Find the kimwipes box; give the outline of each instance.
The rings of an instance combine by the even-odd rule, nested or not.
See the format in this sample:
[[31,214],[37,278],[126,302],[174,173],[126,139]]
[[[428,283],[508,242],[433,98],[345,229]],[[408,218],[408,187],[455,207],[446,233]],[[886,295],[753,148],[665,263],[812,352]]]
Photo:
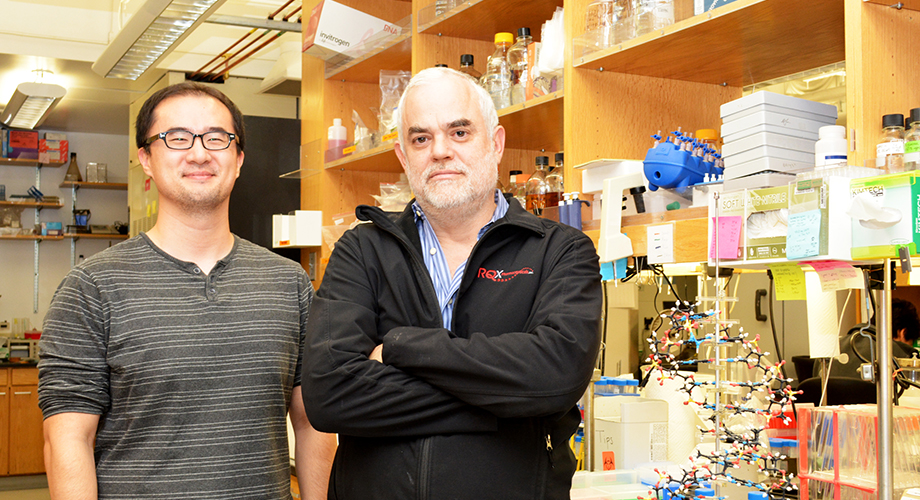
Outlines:
[[847,212],[852,219],[852,259],[887,258],[897,258],[899,247],[906,247],[911,255],[917,255],[920,242],[920,181],[920,172],[913,171],[901,173],[854,179],[850,181],[850,205]]
[[400,34],[401,28],[397,25],[380,19],[353,8],[341,4],[332,0],[323,0],[313,8],[308,25],[305,29],[303,51],[316,57],[327,60],[342,53],[348,53],[356,57],[361,54],[361,46],[369,39],[380,33],[387,33],[395,36]]

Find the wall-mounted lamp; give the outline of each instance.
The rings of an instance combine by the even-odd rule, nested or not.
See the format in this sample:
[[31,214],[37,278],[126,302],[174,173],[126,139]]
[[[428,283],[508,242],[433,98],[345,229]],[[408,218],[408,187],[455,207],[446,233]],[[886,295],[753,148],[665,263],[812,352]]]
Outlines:
[[14,128],[33,129],[40,125],[49,116],[51,111],[66,93],[66,89],[60,85],[44,83],[25,82],[18,85],[7,105],[0,116],[0,122]]
[[227,0],[147,0],[123,27],[92,67],[93,71],[105,77],[135,80],[152,67],[177,46],[189,34]]

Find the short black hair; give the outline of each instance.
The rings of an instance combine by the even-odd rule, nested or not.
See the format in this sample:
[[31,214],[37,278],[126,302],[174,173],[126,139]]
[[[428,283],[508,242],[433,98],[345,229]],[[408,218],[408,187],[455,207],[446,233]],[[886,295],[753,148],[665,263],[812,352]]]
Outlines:
[[170,97],[192,95],[210,96],[224,104],[231,114],[237,143],[238,152],[244,151],[245,137],[243,115],[236,105],[224,94],[213,87],[196,82],[182,82],[162,89],[153,94],[143,105],[138,113],[135,124],[136,130],[136,144],[138,149],[143,148],[149,152],[149,145],[145,143],[151,133],[150,129],[155,119],[154,113],[159,104]]
[[897,298],[892,298],[892,334],[896,335],[900,330],[905,329],[904,337],[910,344],[920,337],[920,319],[916,308],[911,302]]

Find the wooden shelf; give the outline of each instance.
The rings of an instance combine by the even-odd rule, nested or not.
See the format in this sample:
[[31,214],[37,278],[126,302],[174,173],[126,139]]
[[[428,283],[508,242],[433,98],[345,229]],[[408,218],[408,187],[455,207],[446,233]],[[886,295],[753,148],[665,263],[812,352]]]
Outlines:
[[44,164],[39,162],[36,160],[24,160],[5,158],[0,158],[0,167],[27,167],[31,168],[38,167],[58,168],[66,163],[48,163]]
[[554,93],[539,97],[526,102],[505,108],[498,112],[499,122],[507,130],[505,147],[511,149],[532,150],[563,151],[563,90]]
[[592,69],[702,83],[741,87],[845,60],[844,17],[844,0],[803,1],[799,0],[737,0],[711,12],[680,21],[660,31],[649,33],[618,45],[583,56],[576,53],[572,63],[578,69]]
[[418,33],[437,34],[442,36],[493,42],[496,32],[514,32],[521,27],[529,27],[535,41],[540,41],[540,27],[551,18],[556,7],[562,7],[563,2],[559,0],[470,0],[426,24],[418,26]]
[[864,0],[865,2],[880,5],[887,7],[891,7],[901,2],[902,8],[916,11],[920,11],[920,0]]
[[329,170],[365,171],[401,173],[403,169],[394,151],[394,143],[387,143],[372,149],[359,153],[354,154],[326,164],[324,169]]
[[37,240],[39,241],[46,240],[57,241],[65,239],[63,236],[52,236],[30,235],[17,235],[13,236],[9,235],[0,235],[0,240],[10,240],[31,241]]
[[113,234],[105,234],[83,233],[67,233],[62,237],[70,239],[86,239],[109,240],[125,240],[129,238],[129,235]]
[[45,209],[43,208],[58,209],[63,207],[63,203],[29,202],[0,201],[0,207],[4,206],[9,207],[36,208]]
[[379,83],[379,70],[398,70],[411,71],[411,27],[403,28],[403,34],[396,37],[386,45],[382,46],[348,62],[335,67],[326,69],[325,76],[328,79],[334,78],[349,82],[372,83]]
[[[708,258],[708,207],[699,207],[656,213],[651,213],[623,216],[621,222],[622,230],[631,240],[633,252],[633,256],[647,256],[647,232],[649,226],[674,223],[674,263],[706,262]],[[586,230],[585,233],[597,244],[600,234],[600,230]]]
[[87,182],[79,182],[65,181],[60,184],[60,188],[71,188],[75,187],[77,188],[107,190],[127,190],[127,183],[109,183]]

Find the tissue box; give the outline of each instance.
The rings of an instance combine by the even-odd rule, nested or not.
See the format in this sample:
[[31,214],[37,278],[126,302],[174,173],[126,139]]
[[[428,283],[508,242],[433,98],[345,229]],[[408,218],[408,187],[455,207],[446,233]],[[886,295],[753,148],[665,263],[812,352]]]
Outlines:
[[789,206],[789,185],[760,189],[752,189],[747,191],[745,210],[745,229],[744,233],[745,249],[745,260],[786,259],[786,242]]
[[273,248],[318,246],[322,244],[322,211],[311,211],[295,210],[292,215],[278,214],[273,214]]
[[360,46],[369,39],[382,32],[399,35],[401,31],[400,27],[355,9],[331,0],[323,0],[313,8],[308,25],[305,29],[303,51],[311,55],[327,60],[341,53],[347,52],[355,57],[360,54]]
[[849,191],[850,179],[843,177],[826,177],[795,182],[790,185],[789,222],[786,249],[786,257],[791,260],[812,259],[851,260],[851,221],[846,212],[849,204]]
[[[920,242],[920,219],[918,219],[918,204],[920,200],[919,171],[901,173],[850,180],[852,244],[852,259],[889,258],[898,258],[898,249],[903,246],[908,247],[910,255],[917,255],[917,249]],[[860,214],[855,210],[861,206],[870,208],[868,212],[864,210]]]

